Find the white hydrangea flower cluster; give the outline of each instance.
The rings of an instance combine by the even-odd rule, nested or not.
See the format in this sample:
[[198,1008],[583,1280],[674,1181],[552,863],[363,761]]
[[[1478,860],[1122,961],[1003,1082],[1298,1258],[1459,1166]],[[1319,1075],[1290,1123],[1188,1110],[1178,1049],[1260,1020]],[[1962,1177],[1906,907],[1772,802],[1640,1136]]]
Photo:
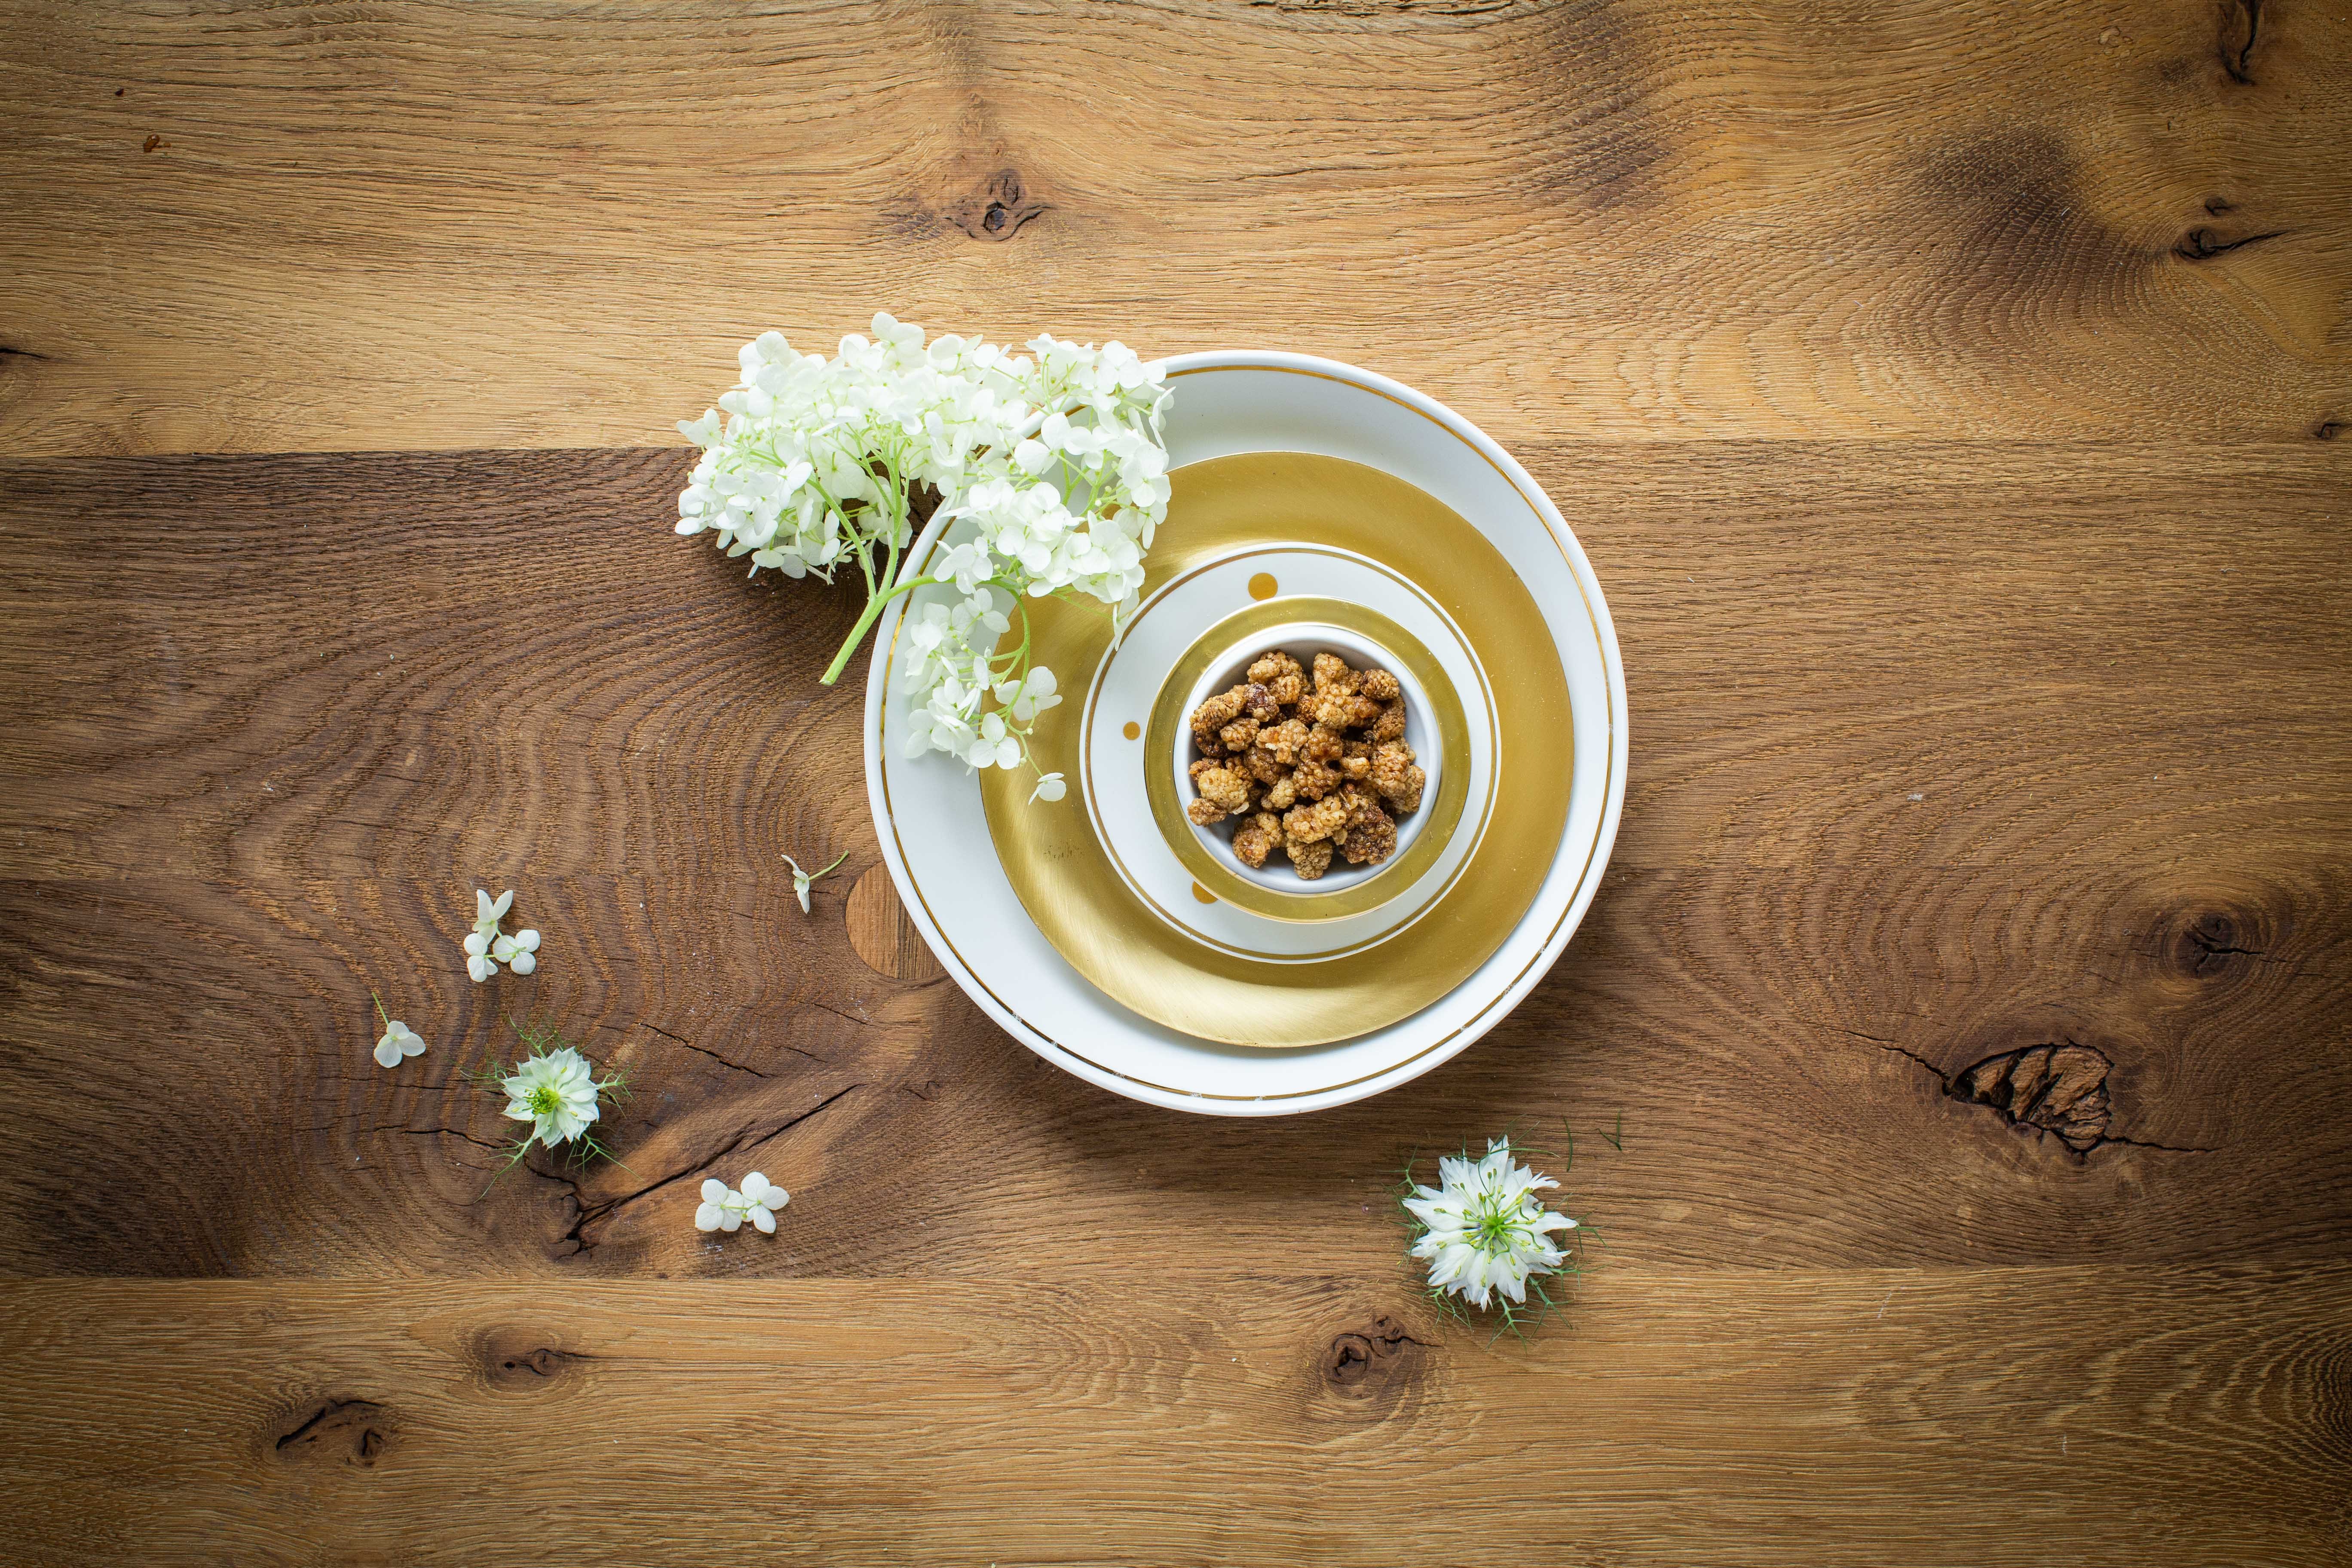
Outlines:
[[[926,584],[953,584],[958,600],[927,605],[905,627],[898,681],[915,706],[906,752],[947,752],[974,768],[1022,766],[1034,720],[1061,701],[1052,670],[1031,664],[1023,600],[1050,595],[1090,596],[1124,619],[1143,579],[1142,561],[1169,502],[1162,373],[1115,341],[1097,348],[1037,336],[1020,356],[992,343],[949,335],[927,342],[922,329],[877,312],[871,334],[845,336],[835,358],[796,353],[772,331],[741,349],[740,383],[700,418],[677,426],[703,450],[679,502],[678,533],[714,531],[728,553],[796,578],[814,574],[826,582],[853,563],[866,580],[868,605],[823,680],[831,685],[888,600]],[[940,516],[966,527],[918,574],[901,570],[918,486],[936,492]],[[1032,798],[1060,799],[1063,781],[1046,775]],[[1025,633],[1010,652],[994,651],[1020,618]]]

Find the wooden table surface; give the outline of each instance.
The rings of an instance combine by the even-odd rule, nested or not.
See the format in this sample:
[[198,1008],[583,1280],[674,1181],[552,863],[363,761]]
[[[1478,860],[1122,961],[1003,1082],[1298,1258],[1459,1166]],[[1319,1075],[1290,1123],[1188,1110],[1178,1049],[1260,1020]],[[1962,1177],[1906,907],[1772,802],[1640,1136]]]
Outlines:
[[[0,1559],[11,1563],[2345,1563],[2352,1532],[2352,8],[2338,0],[1586,0],[839,4],[9,4],[0,16]],[[928,961],[891,899],[862,791],[858,685],[814,679],[858,607],[847,593],[762,580],[669,533],[678,439],[763,327],[820,348],[882,306],[938,330],[1328,353],[1409,381],[1482,423],[1549,488],[1589,550],[1615,613],[1631,690],[1633,768],[1614,862],[1569,952],[1507,1024],[1453,1063],[1377,1101],[1243,1124],[1148,1110],[1066,1078],[1002,1035]],[[1611,1242],[1565,1313],[1524,1344],[1445,1326],[1420,1297],[1389,1194],[1405,1152],[1565,1123],[1579,1138],[1573,1198]],[[609,1129],[623,1165],[490,1173],[509,1123],[457,1072],[507,1042],[506,1014],[551,1021],[636,1088]],[[540,973],[471,985],[457,947],[482,885],[547,935]],[[794,1192],[776,1237],[697,1234],[694,1187],[760,1167]],[[397,1072],[373,1065],[372,989],[432,1044]],[[779,859],[848,857],[802,916]]]

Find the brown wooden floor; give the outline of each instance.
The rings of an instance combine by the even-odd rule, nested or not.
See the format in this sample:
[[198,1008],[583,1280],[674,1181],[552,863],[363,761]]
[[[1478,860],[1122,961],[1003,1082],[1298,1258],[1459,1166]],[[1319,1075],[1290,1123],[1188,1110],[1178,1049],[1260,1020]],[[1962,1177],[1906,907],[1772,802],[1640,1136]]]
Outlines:
[[[2352,20],[2315,0],[1379,4],[407,5],[107,8],[48,0],[0,23],[0,1562],[30,1563],[2341,1564],[2352,1550]],[[1269,1124],[1181,1118],[1101,1094],[1014,1046],[907,942],[866,814],[856,685],[814,679],[857,608],[845,594],[761,582],[669,533],[677,438],[764,326],[819,348],[881,305],[937,329],[1321,352],[1408,380],[1481,422],[1549,488],[1591,552],[1618,621],[1633,706],[1633,775],[1610,877],[1570,952],[1507,1024],[1447,1068],[1372,1103]],[[1567,1122],[1606,1260],[1530,1344],[1447,1328],[1416,1294],[1388,1193],[1405,1152]],[[635,1084],[611,1132],[625,1166],[491,1173],[507,1123],[456,1071],[506,1042],[504,1014],[549,1020]],[[472,986],[457,947],[482,884],[547,935],[541,973]],[[693,1231],[694,1185],[760,1167],[795,1194],[775,1238]],[[1986,1104],[1981,1062],[2070,1046],[2055,1093]],[[396,1073],[373,1064],[373,988],[433,1047]],[[848,855],[803,918],[780,861]]]

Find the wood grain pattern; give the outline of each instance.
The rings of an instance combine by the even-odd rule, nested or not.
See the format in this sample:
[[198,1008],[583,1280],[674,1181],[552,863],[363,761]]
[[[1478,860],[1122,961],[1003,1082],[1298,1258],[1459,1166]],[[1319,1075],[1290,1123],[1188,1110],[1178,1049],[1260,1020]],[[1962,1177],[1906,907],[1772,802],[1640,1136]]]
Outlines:
[[[1652,0],[1137,0],[1133,3],[150,5],[0,5],[0,1560],[31,1563],[646,1562],[2322,1564],[2352,1555],[2352,21],[2309,0],[1783,0],[1670,9]],[[1607,883],[1568,954],[1500,1029],[1444,1068],[1368,1104],[1261,1125],[1174,1117],[1102,1094],[1021,1050],[944,979],[889,895],[862,793],[858,682],[814,683],[856,606],[813,584],[759,583],[666,526],[682,465],[668,422],[701,408],[760,327],[822,344],[883,304],[944,328],[1322,351],[1407,378],[1486,424],[1549,489],[1597,563],[1622,640],[1634,721],[1625,816]],[[1494,1344],[1432,1319],[1402,1258],[1390,1187],[1405,1158],[1511,1128],[1575,1150],[1571,1205],[1602,1222],[1606,1261],[1533,1344]],[[510,1047],[516,1021],[554,1026],[633,1084],[606,1127],[622,1164],[504,1166],[498,1100],[460,1076]],[[538,973],[470,984],[457,945],[480,885],[547,936]],[[693,1231],[698,1183],[760,1168],[794,1193],[776,1237]],[[431,1044],[396,1072],[374,1066],[373,990]],[[785,868],[847,857],[800,910]]]
[[16,216],[0,245],[0,444],[37,453],[615,445],[663,440],[732,378],[734,346],[768,326],[821,347],[888,303],[908,318],[994,334],[1119,335],[1153,353],[1246,344],[1327,353],[1434,389],[1508,443],[1539,435],[2312,437],[2352,427],[2352,216],[2342,166],[2352,135],[2352,18],[2317,0],[1786,0],[1692,7],[1646,0],[1076,5],[952,1],[747,8],[736,0],[121,8],[9,0],[0,38],[0,197]]
[[945,978],[947,972],[928,948],[891,881],[887,868],[877,863],[857,879],[846,901],[843,916],[849,943],[860,959],[877,973],[892,979],[927,981]]
[[1413,1313],[1402,1271],[1332,1279],[1274,1273],[1179,1290],[1103,1277],[1034,1283],[570,1285],[22,1284],[0,1288],[0,1452],[23,1489],[11,1532],[26,1559],[298,1562],[504,1563],[541,1560],[551,1540],[588,1559],[703,1565],[720,1542],[758,1561],[794,1563],[1475,1562],[2015,1565],[2336,1564],[2352,1538],[2343,1487],[2352,1276],[2339,1265],[2307,1272],[2053,1268],[1979,1271],[1600,1272],[1584,1284],[1575,1327],[1529,1348],[1445,1332]]
[[[1,843],[7,1133],[34,1155],[0,1232],[0,1261],[16,1271],[404,1277],[412,1271],[983,1273],[1034,1227],[1036,1204],[1109,1227],[1149,1183],[1163,1270],[1217,1272],[1236,1243],[1337,1269],[1378,1266],[1394,1241],[1378,1224],[1297,1236],[1298,1203],[1376,1203],[1405,1146],[1573,1117],[1588,1133],[1622,1109],[1640,1136],[1598,1197],[1636,1216],[1642,1260],[1696,1268],[2336,1257],[2352,1197],[2345,1018],[2352,979],[2352,732],[2333,451],[1874,447],[1763,445],[1526,452],[1607,563],[1640,723],[1624,827],[1605,896],[1554,975],[1487,1044],[1431,1079],[1370,1104],[1277,1128],[1184,1127],[1181,1159],[1153,1147],[1164,1121],[1028,1060],[949,984],[895,981],[860,959],[847,910],[878,865],[857,768],[858,693],[811,681],[855,605],[814,584],[758,583],[661,525],[679,460],[657,453],[99,461],[14,469],[0,512],[26,707],[0,748],[17,784]],[[552,1021],[643,1086],[611,1125],[629,1168],[516,1174],[478,1201],[503,1133],[494,1101],[452,1076],[511,1040],[507,1016]],[[2084,1152],[1947,1092],[1989,1057],[2070,1042],[2104,1057],[2109,1119]],[[712,1162],[795,1171],[795,1248],[710,1254],[680,1220]],[[474,884],[518,888],[517,915],[550,933],[538,975],[468,984],[455,947]],[[373,988],[436,1046],[412,1071],[384,1075],[367,1059]],[[163,1140],[178,1150],[168,1185],[126,1231],[105,1183]],[[847,849],[802,916],[781,857],[819,865]],[[85,1066],[98,1020],[138,1053]],[[181,1083],[171,1102],[142,1103],[139,1074]],[[106,548],[48,526],[69,505]],[[110,618],[102,647],[69,635]]]

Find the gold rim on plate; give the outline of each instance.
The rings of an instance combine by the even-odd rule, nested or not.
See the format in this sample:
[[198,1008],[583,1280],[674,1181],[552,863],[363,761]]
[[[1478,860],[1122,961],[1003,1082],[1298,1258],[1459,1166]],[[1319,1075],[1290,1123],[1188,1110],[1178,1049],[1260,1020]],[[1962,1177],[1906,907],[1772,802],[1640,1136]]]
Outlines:
[[[1551,866],[1566,819],[1574,748],[1566,679],[1545,617],[1498,550],[1459,514],[1412,485],[1366,465],[1307,453],[1250,453],[1206,460],[1173,470],[1171,504],[1147,561],[1146,595],[1194,566],[1253,545],[1326,545],[1372,558],[1414,584],[1455,621],[1494,685],[1497,734],[1495,803],[1486,830],[1449,890],[1374,945],[1317,963],[1283,963],[1213,949],[1169,927],[1129,893],[1077,802],[1032,806],[1024,779],[1007,770],[982,769],[979,781],[987,820],[1007,879],[1042,933],[1087,980],[1139,1015],[1208,1041],[1277,1048],[1325,1045],[1384,1028],[1444,997],[1498,949],[1534,901]],[[1048,598],[1026,601],[1034,659],[1091,685],[1109,645],[1109,628],[1100,614]],[[1032,743],[1040,769],[1078,774],[1080,724],[1045,724]]]

